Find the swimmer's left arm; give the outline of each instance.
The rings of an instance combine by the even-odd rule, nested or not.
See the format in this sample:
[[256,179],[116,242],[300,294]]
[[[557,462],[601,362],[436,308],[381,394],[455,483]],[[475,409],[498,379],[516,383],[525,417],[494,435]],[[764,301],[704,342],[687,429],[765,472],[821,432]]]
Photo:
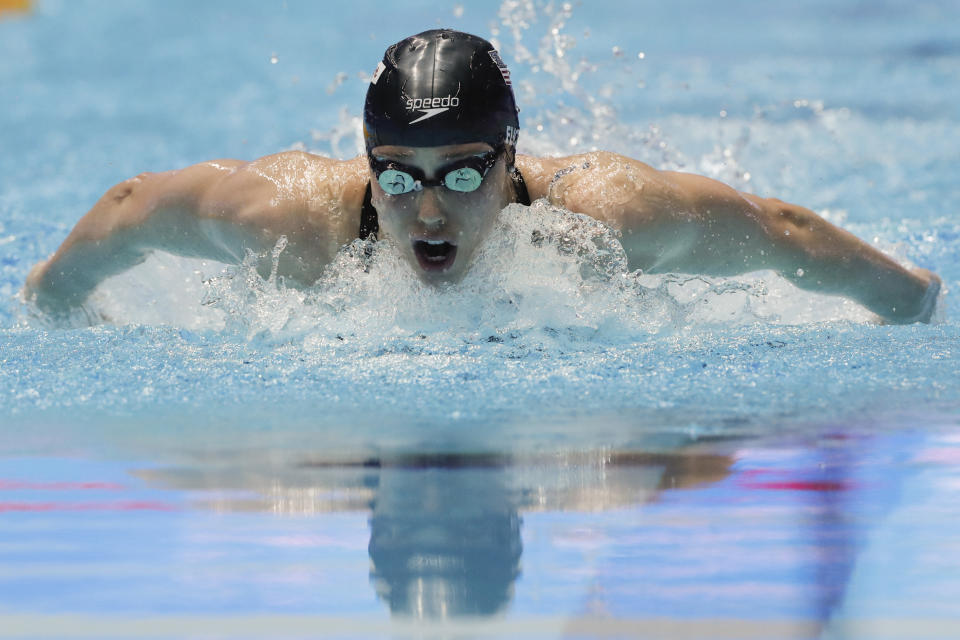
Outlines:
[[806,208],[770,198],[739,192],[717,181],[697,175],[656,170],[640,162],[611,153],[599,152],[566,158],[526,161],[529,165],[531,198],[546,196],[554,204],[595,217],[620,231],[631,267],[650,273],[681,272],[714,275],[732,275],[771,268],[803,289],[850,297],[890,322],[929,321],[941,279],[923,268],[911,271],[848,232],[838,228]]

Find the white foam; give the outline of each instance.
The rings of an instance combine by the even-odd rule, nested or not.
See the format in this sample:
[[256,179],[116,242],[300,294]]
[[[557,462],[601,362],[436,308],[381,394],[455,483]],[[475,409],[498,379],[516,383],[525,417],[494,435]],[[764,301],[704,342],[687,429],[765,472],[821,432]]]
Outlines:
[[[286,243],[281,241],[268,257],[249,254],[240,266],[230,267],[160,255],[101,286],[88,304],[88,316],[119,324],[170,324],[187,328],[223,330],[267,342],[301,344],[310,349],[349,346],[361,352],[381,348],[385,341],[432,335],[434,348],[441,343],[453,348],[466,342],[500,341],[531,332],[556,345],[587,340],[614,342],[642,340],[645,336],[697,325],[738,325],[754,323],[793,324],[831,320],[868,321],[868,314],[854,303],[801,291],[774,273],[751,274],[737,278],[713,278],[685,275],[648,275],[630,271],[616,232],[590,217],[559,209],[538,200],[530,207],[513,204],[503,210],[491,235],[477,253],[467,275],[460,283],[436,287],[424,283],[389,240],[376,243],[358,240],[342,249],[317,283],[308,289],[291,288],[277,272],[277,263]],[[257,271],[264,259],[271,260],[274,267],[266,278]]]

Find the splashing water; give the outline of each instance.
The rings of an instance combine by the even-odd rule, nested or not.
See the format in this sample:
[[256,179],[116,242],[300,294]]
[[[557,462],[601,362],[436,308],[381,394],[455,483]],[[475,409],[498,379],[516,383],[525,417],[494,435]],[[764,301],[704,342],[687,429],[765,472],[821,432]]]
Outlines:
[[[341,250],[319,281],[307,289],[291,287],[276,270],[284,245],[232,267],[157,253],[140,266],[103,283],[69,326],[108,325],[77,331],[48,331],[51,319],[26,317],[11,307],[4,366],[6,392],[0,399],[12,406],[168,407],[186,403],[214,415],[219,408],[265,403],[268,424],[286,424],[291,406],[303,425],[312,425],[317,404],[336,403],[418,417],[435,415],[440,435],[453,414],[489,422],[499,416],[625,409],[633,421],[637,408],[663,410],[656,419],[682,430],[718,424],[715,416],[756,415],[752,423],[776,422],[782,415],[836,414],[836,407],[889,406],[915,397],[924,402],[955,387],[942,364],[956,358],[954,324],[887,328],[873,325],[870,314],[851,301],[804,292],[769,272],[730,278],[643,274],[627,268],[617,234],[596,221],[539,203],[508,206],[462,283],[438,288],[425,285],[390,243],[355,242]],[[669,34],[639,31],[616,42],[599,6],[588,30],[570,4],[507,0],[488,31],[511,67],[521,107],[521,154],[574,154],[597,148],[619,152],[659,168],[692,170],[748,190],[806,204],[904,262],[911,257],[956,283],[954,181],[950,180],[956,127],[947,110],[940,117],[879,117],[841,92],[836,78],[799,95],[769,72],[772,63],[734,51],[731,67],[697,65],[703,46],[670,60]],[[15,212],[0,231],[5,247],[19,246],[4,264],[7,295],[15,295],[30,265],[51,252],[76,220],[76,209],[94,200],[113,173],[65,171],[62,176],[87,176],[74,182],[35,181],[16,162],[8,167],[18,187],[5,193]],[[358,100],[351,98],[339,115],[328,107],[318,131],[282,129],[257,149],[261,153],[302,135],[297,147],[341,159],[363,152]],[[178,128],[159,133],[167,147],[141,135],[138,144],[159,154],[150,166],[165,168],[204,157],[218,143],[214,133],[177,152]],[[324,89],[332,82],[338,96],[351,92],[351,77],[369,78],[370,64],[357,72],[345,56],[326,68],[315,97],[330,102]],[[269,86],[270,105],[230,129],[239,139],[249,130],[273,131],[284,87]],[[100,139],[76,143],[66,156],[77,168],[107,163],[117,148],[104,146],[97,162],[86,159],[102,147]],[[64,151],[53,137],[38,148],[33,140],[19,142],[37,172]],[[900,87],[923,87],[943,76],[916,74],[909,64],[893,74]],[[282,63],[270,66],[272,79],[296,62],[293,52],[279,52]],[[794,77],[804,72],[807,58],[788,57]],[[767,81],[740,91],[740,77],[767,77]],[[309,122],[290,95],[285,103],[299,122]],[[177,102],[142,105],[176,113]],[[36,212],[61,212],[41,225]]]
[[[208,318],[198,326],[218,326],[228,332],[267,344],[297,343],[308,349],[377,352],[387,344],[422,351],[428,336],[431,349],[458,349],[465,343],[535,341],[563,350],[591,342],[630,342],[691,324],[777,322],[788,305],[771,310],[766,299],[792,287],[785,280],[770,286],[762,279],[714,279],[681,275],[648,276],[628,270],[626,256],[615,231],[590,217],[559,209],[538,200],[530,208],[514,204],[505,208],[462,282],[437,287],[422,282],[389,239],[379,243],[357,240],[342,249],[317,283],[305,290],[287,286],[276,267],[287,242],[282,239],[267,257],[250,253],[242,264],[204,281],[203,304]],[[273,263],[268,277],[262,277],[258,268],[265,257]]]
[[436,338],[441,342],[503,342],[532,331],[542,336],[593,337],[643,334],[659,330],[676,321],[683,313],[670,297],[638,284],[637,275],[627,272],[625,254],[613,231],[591,218],[556,209],[538,201],[532,208],[511,205],[503,211],[490,237],[479,250],[469,274],[460,283],[436,287],[423,283],[389,240],[378,244],[358,240],[343,249],[314,286],[305,291],[287,288],[276,276],[276,263],[284,243],[274,248],[272,273],[266,280],[257,274],[258,257],[251,254],[242,266],[208,282],[207,303],[226,313],[226,326],[250,337],[258,335],[273,340],[302,340],[307,347],[324,347],[348,342],[378,345],[384,340]]
[[[456,286],[433,288],[422,283],[387,240],[375,247],[359,240],[343,249],[320,280],[307,291],[287,286],[275,269],[285,242],[273,249],[273,272],[263,279],[256,267],[272,257],[251,255],[238,267],[222,270],[221,265],[157,255],[140,267],[102,285],[88,304],[69,319],[70,326],[111,323],[171,324],[196,329],[214,329],[269,342],[299,341],[313,347],[362,343],[374,349],[386,339],[405,339],[431,333],[450,341],[504,340],[528,332],[596,340],[630,340],[691,325],[793,324],[832,320],[869,321],[870,314],[852,302],[800,291],[779,276],[767,273],[735,278],[711,278],[683,275],[654,276],[630,272],[616,233],[591,219],[537,203],[528,209],[515,204],[507,208],[465,280]],[[525,109],[521,151],[540,155],[573,153],[596,149],[619,151],[668,170],[689,167],[743,189],[752,179],[741,157],[751,142],[751,128],[766,140],[766,122],[785,116],[783,108],[758,107],[754,122],[736,122],[722,112],[712,146],[693,159],[677,151],[660,126],[639,128],[620,116],[615,106],[627,82],[636,86],[646,55],[627,55],[616,45],[610,60],[598,61],[575,55],[579,39],[568,31],[574,13],[571,3],[538,3],[531,0],[507,0],[499,6],[499,24],[491,25],[492,41],[513,59],[518,99]],[[313,152],[332,157],[350,157],[363,151],[361,120],[346,106],[330,131],[312,131]],[[790,104],[830,131],[850,113],[825,109],[822,103],[802,100]],[[874,242],[907,263],[905,247],[877,238]],[[339,71],[333,81],[339,87],[350,74]],[[49,324],[49,320],[33,318],[27,324]]]

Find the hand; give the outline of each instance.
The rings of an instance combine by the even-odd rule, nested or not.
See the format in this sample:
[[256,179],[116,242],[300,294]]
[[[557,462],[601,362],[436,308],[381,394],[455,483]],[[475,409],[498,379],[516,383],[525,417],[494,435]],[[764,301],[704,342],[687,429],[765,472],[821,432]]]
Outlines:
[[46,273],[49,262],[49,260],[44,260],[39,262],[31,268],[28,274],[22,294],[24,299],[29,302],[36,302],[38,295],[38,289],[40,289],[42,281]]
[[914,321],[929,323],[932,315],[935,309],[937,300],[942,286],[942,282],[941,278],[931,271],[921,268],[915,268],[910,271],[923,280],[926,284],[926,292],[922,300],[921,311],[916,317]]

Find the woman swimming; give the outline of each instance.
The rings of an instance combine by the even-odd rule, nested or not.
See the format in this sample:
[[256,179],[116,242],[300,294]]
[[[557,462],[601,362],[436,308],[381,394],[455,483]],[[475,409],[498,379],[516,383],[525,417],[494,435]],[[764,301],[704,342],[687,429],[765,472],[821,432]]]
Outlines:
[[288,243],[279,263],[279,272],[295,284],[312,285],[343,244],[378,233],[390,236],[422,279],[434,283],[459,281],[504,206],[544,198],[553,205],[594,217],[620,232],[630,268],[650,273],[682,272],[724,276],[772,268],[801,288],[850,297],[891,323],[929,322],[940,287],[940,278],[925,269],[907,270],[881,252],[802,207],[737,191],[710,178],[658,169],[614,153],[596,152],[560,158],[540,158],[515,154],[519,123],[509,72],[489,41],[445,28],[423,32],[389,47],[372,77],[364,110],[366,156],[341,162],[301,152],[283,152],[253,161],[217,160],[174,171],[141,174],[110,189],[79,222],[50,259],[35,266],[28,276],[23,295],[48,313],[63,313],[81,304],[102,280],[142,262],[152,250],[237,264],[248,250],[265,253],[284,235]]

